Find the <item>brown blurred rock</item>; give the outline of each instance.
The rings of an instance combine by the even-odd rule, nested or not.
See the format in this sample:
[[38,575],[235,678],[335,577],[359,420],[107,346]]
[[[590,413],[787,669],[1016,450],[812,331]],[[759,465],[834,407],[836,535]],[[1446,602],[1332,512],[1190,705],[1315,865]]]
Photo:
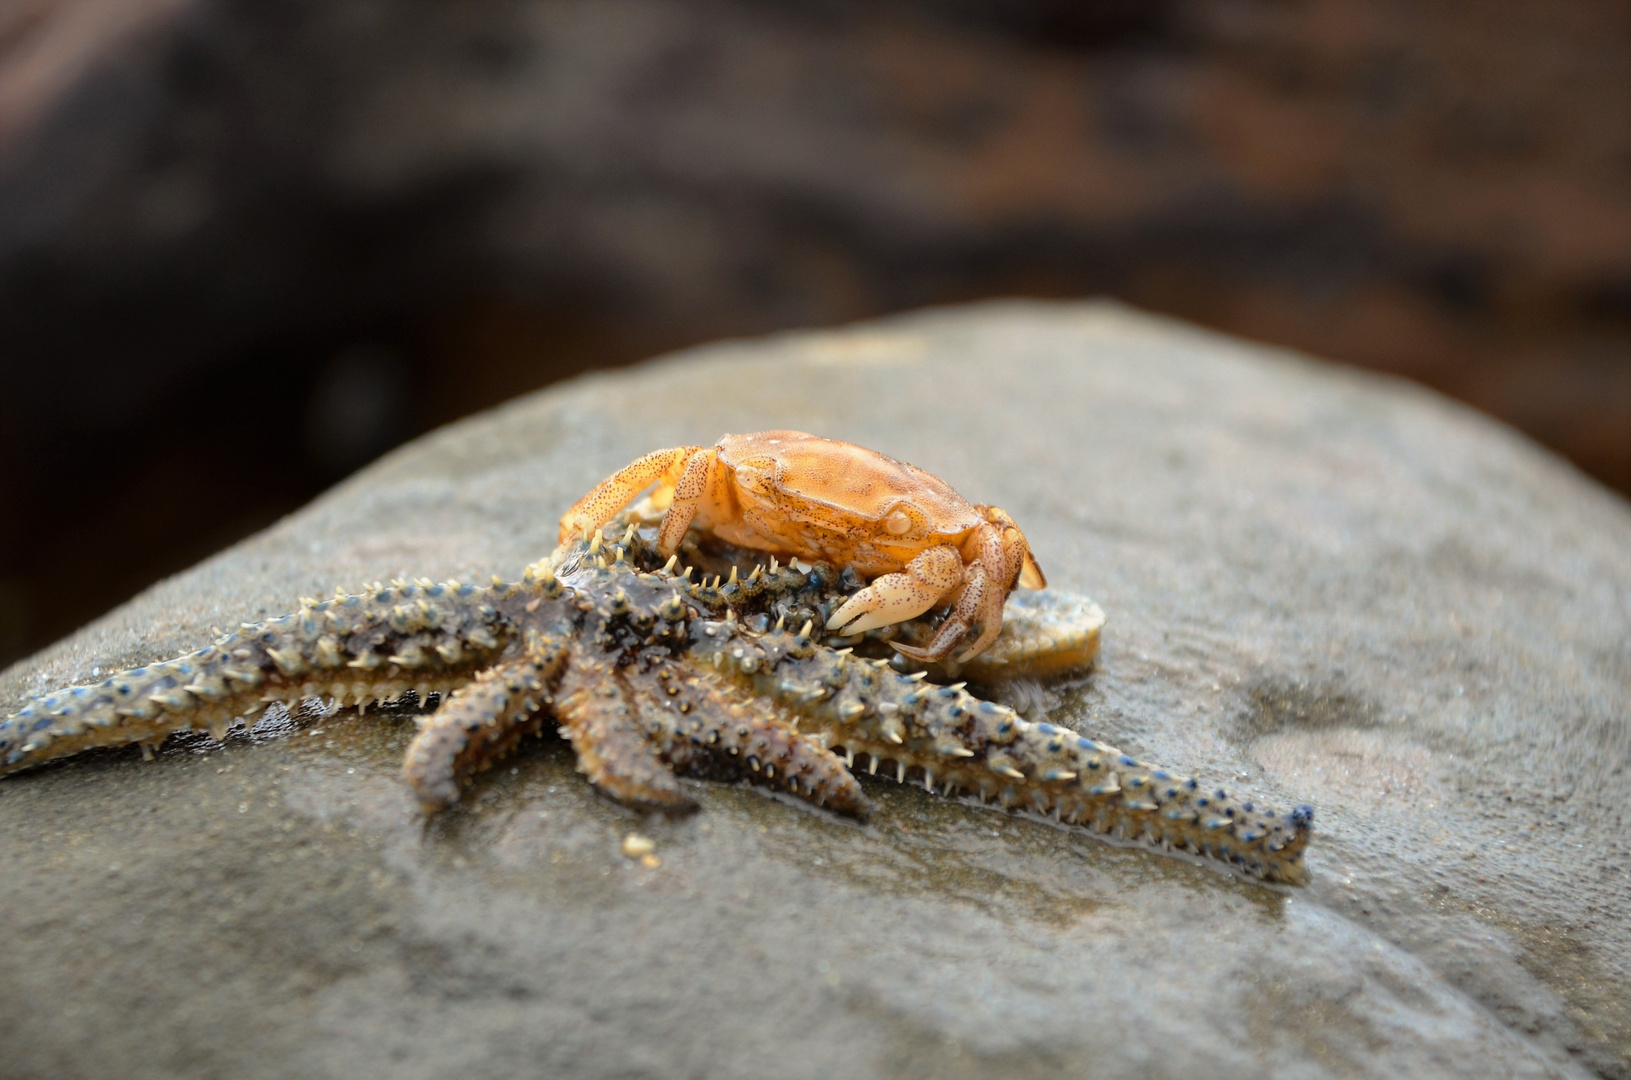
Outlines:
[[[599,2],[323,0],[264,5],[236,0],[19,0],[0,21],[0,342],[9,378],[3,416],[15,526],[1,540],[13,587],[37,611],[30,641],[104,608],[110,597],[297,503],[397,438],[573,372],[720,335],[835,322],[927,303],[998,293],[1062,295],[1108,292],[1232,331],[1412,376],[1510,420],[1624,491],[1631,483],[1631,10],[1612,2],[1398,5],[1375,0],[976,3],[972,0]],[[321,389],[356,351],[396,356],[380,393],[405,393],[402,422],[347,439],[306,435],[329,410]],[[144,495],[143,477],[179,469],[211,494],[189,510],[202,536],[178,550],[167,510]],[[73,501],[93,482],[121,523],[117,546]],[[45,604],[36,582],[78,581],[85,566],[99,567],[80,605]]]
[[[1190,863],[863,777],[881,809],[864,828],[738,787],[699,786],[700,813],[680,820],[644,819],[591,794],[562,741],[539,739],[479,783],[461,808],[424,824],[396,774],[413,722],[402,711],[313,715],[250,738],[176,740],[149,765],[133,749],[96,753],[0,782],[0,1003],[7,1079],[98,1077],[827,1077],[1631,1077],[1631,732],[1631,507],[1517,436],[1417,388],[1233,342],[1103,305],[989,305],[708,348],[523,399],[404,448],[279,525],[167,582],[0,678],[0,702],[190,648],[215,624],[263,617],[340,581],[515,572],[549,545],[557,515],[588,486],[641,451],[769,426],[800,426],[888,450],[1015,514],[1056,587],[1090,592],[1109,613],[1101,662],[1083,690],[1026,694],[1029,709],[1257,798],[1317,806],[1309,888],[1275,892]],[[632,831],[652,840],[661,866],[646,868],[620,850]]]

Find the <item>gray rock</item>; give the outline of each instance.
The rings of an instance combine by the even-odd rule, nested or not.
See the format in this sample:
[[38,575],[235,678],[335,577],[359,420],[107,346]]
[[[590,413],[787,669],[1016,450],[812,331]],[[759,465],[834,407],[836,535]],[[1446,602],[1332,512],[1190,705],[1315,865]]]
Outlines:
[[[394,575],[509,575],[550,547],[555,517],[585,487],[645,449],[773,426],[797,426],[884,449],[1015,515],[1056,586],[1092,593],[1110,615],[1100,667],[1082,689],[1033,695],[1029,706],[1130,750],[1269,801],[1317,806],[1310,888],[1275,891],[1212,869],[871,780],[881,810],[862,827],[744,789],[710,785],[695,816],[652,821],[591,794],[561,741],[541,740],[481,783],[463,808],[423,823],[394,773],[413,724],[403,711],[305,716],[228,740],[177,739],[150,765],[133,750],[99,752],[0,783],[0,906],[8,924],[0,980],[7,1077],[1020,1076],[1631,1076],[1631,767],[1631,515],[1624,504],[1509,432],[1416,388],[1221,339],[1107,305],[997,304],[719,346],[538,394],[415,442],[268,531],[168,581],[5,675],[1,701],[176,652],[222,625],[280,612],[302,594]],[[185,530],[188,504],[210,496],[176,476],[152,478]],[[619,855],[620,838],[636,828],[655,839],[662,866],[648,869]]]

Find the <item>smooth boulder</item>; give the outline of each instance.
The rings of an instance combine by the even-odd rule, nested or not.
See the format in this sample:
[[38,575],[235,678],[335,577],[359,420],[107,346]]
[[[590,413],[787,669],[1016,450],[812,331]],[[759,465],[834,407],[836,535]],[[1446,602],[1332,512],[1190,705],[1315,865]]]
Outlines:
[[[303,596],[401,575],[474,579],[511,574],[553,546],[555,518],[592,483],[645,450],[771,427],[798,427],[874,447],[939,474],[970,499],[1002,505],[1023,526],[1053,586],[1092,594],[1109,616],[1099,666],[1078,685],[1005,690],[1024,709],[1259,800],[1316,806],[1310,887],[1269,889],[1210,867],[868,778],[879,812],[862,826],[742,787],[704,786],[695,815],[651,820],[591,793],[558,738],[540,739],[480,781],[458,809],[426,821],[395,776],[413,717],[403,708],[279,715],[226,741],[177,736],[151,764],[133,748],[99,752],[0,781],[0,906],[8,926],[0,973],[7,1077],[1017,1076],[1631,1076],[1631,731],[1631,514],[1624,503],[1509,431],[1416,387],[1221,338],[1109,304],[994,303],[715,346],[547,390],[437,432],[391,455],[271,529],[164,583],[5,674],[0,704],[195,647],[219,626],[280,614]],[[152,497],[173,501],[179,531],[198,492],[181,476],[154,476]],[[620,852],[631,831],[655,841],[655,867]]]

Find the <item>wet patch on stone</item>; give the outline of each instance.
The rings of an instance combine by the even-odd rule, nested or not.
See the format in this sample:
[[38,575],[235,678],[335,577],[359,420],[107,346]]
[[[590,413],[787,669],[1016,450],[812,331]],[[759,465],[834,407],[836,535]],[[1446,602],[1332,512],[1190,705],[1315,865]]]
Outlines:
[[1559,993],[1583,1038],[1567,1048],[1576,1058],[1608,1080],[1631,1080],[1631,1062],[1614,1052],[1610,1047],[1631,1045],[1631,1001],[1623,994],[1623,986],[1605,966],[1604,958],[1577,929],[1565,926],[1522,927],[1514,931],[1518,946],[1518,961],[1535,977]]
[[1378,727],[1382,722],[1382,709],[1378,703],[1337,683],[1323,683],[1269,676],[1243,686],[1247,708],[1237,717],[1237,726],[1243,742],[1287,732],[1343,728],[1364,730]]
[[1283,790],[1303,793],[1320,808],[1367,810],[1406,805],[1431,806],[1441,800],[1433,751],[1383,724],[1380,704],[1339,685],[1270,678],[1246,686],[1247,707],[1240,712],[1232,729],[1247,756],[1266,771]]

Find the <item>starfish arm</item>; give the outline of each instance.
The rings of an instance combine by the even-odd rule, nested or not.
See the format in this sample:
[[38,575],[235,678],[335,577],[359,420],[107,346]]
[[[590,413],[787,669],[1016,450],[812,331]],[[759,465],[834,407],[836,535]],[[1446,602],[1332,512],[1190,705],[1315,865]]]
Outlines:
[[0,723],[0,776],[95,747],[140,742],[153,745],[175,730],[208,729],[219,739],[236,718],[250,716],[269,703],[331,697],[345,705],[395,699],[413,689],[422,697],[462,685],[511,646],[526,605],[562,594],[555,579],[531,576],[522,582],[481,587],[456,583],[397,582],[320,601],[307,599],[298,613],[243,626],[192,654],[112,674],[99,684],[72,687],[33,699]]
[[580,652],[569,660],[556,699],[555,712],[561,724],[560,733],[570,741],[577,754],[579,770],[598,788],[619,802],[656,809],[685,810],[695,805],[659,752],[656,743],[630,703],[630,696],[609,656]]
[[542,708],[550,702],[550,692],[568,658],[565,642],[539,636],[529,643],[526,656],[490,668],[453,694],[425,722],[405,753],[403,776],[427,811],[441,810],[456,804],[465,780],[513,750],[523,737],[537,732],[542,722]]
[[873,807],[841,760],[817,737],[801,734],[784,709],[751,694],[729,680],[691,666],[663,664],[628,680],[639,715],[664,757],[675,770],[703,779],[745,779],[852,817],[865,818]]
[[823,648],[804,635],[776,629],[760,635],[742,631],[734,622],[697,619],[692,654],[759,694],[795,711],[804,730],[822,733],[831,745],[895,764],[897,779],[915,772],[931,790],[936,783],[973,792],[1011,808],[1028,810],[1087,825],[1098,832],[1218,859],[1264,879],[1296,884],[1306,880],[1303,853],[1311,832],[1312,810],[1305,806],[1283,813],[1240,800],[1124,754],[1119,750],[1053,724],[1028,722],[1007,707],[972,697],[960,685],[938,686],[890,670],[886,664]]

